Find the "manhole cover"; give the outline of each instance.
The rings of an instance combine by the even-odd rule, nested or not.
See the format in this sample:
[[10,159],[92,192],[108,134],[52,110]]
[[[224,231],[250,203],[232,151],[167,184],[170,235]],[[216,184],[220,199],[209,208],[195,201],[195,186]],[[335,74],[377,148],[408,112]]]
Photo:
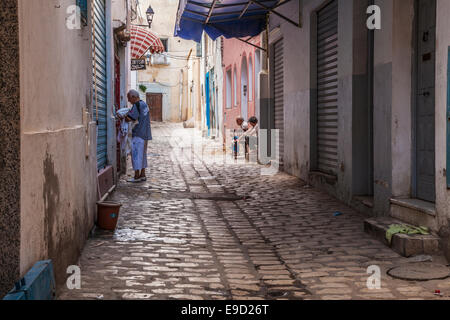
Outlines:
[[395,278],[405,280],[420,281],[437,280],[444,279],[450,277],[450,270],[447,266],[433,263],[412,263],[410,264],[398,266],[388,270],[387,274]]

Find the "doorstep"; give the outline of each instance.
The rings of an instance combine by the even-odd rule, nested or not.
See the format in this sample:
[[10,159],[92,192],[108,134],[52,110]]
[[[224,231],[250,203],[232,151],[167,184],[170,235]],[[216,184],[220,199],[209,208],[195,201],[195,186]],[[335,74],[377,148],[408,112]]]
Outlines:
[[368,215],[368,217],[372,217],[373,215],[374,200],[373,196],[353,196],[351,202],[350,201],[350,206],[356,209],[357,211],[362,213]]
[[394,234],[392,238],[391,244],[389,244],[386,238],[386,232],[391,224],[405,224],[404,222],[390,217],[385,217],[381,218],[372,218],[364,220],[364,228],[365,232],[382,242],[396,252],[405,257],[409,257],[422,254],[431,255],[435,255],[440,254],[439,245],[439,237],[432,234],[428,235],[418,235]]
[[402,221],[409,224],[416,226],[423,226],[427,227],[433,231],[437,233],[438,229],[436,218],[436,213],[435,204],[417,199],[405,198],[401,199],[397,198],[393,198],[390,200],[391,204],[391,217]]

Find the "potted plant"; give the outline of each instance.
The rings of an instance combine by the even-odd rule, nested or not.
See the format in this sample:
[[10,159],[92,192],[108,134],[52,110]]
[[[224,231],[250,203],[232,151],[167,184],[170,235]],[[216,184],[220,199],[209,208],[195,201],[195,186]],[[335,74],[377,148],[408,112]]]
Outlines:
[[144,85],[139,85],[139,89],[144,93],[146,93],[147,89],[148,88]]

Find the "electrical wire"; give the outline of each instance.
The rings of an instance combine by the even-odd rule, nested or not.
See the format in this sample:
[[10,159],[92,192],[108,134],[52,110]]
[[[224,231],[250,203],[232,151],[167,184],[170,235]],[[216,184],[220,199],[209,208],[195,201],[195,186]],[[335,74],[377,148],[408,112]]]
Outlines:
[[[172,59],[181,60],[188,60],[188,56],[179,56],[168,54],[166,53],[165,55],[170,58]],[[195,59],[199,60],[202,58],[194,56],[191,55],[189,58],[189,60],[191,59]]]
[[[161,86],[167,87],[171,87],[171,88],[175,87],[179,87],[180,85],[180,83],[174,84],[176,85],[162,83],[157,81],[153,82],[143,82],[140,84],[146,85],[157,84]],[[183,85],[184,87],[184,84]]]

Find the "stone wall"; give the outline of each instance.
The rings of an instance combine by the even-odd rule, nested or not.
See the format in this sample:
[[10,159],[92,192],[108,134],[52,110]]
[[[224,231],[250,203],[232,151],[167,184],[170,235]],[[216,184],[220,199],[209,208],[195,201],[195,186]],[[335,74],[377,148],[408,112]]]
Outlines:
[[0,182],[0,238],[0,298],[12,288],[14,282],[19,276],[20,228],[20,98],[19,75],[18,9],[17,0],[1,0],[0,5],[0,20],[2,27],[0,31]]

